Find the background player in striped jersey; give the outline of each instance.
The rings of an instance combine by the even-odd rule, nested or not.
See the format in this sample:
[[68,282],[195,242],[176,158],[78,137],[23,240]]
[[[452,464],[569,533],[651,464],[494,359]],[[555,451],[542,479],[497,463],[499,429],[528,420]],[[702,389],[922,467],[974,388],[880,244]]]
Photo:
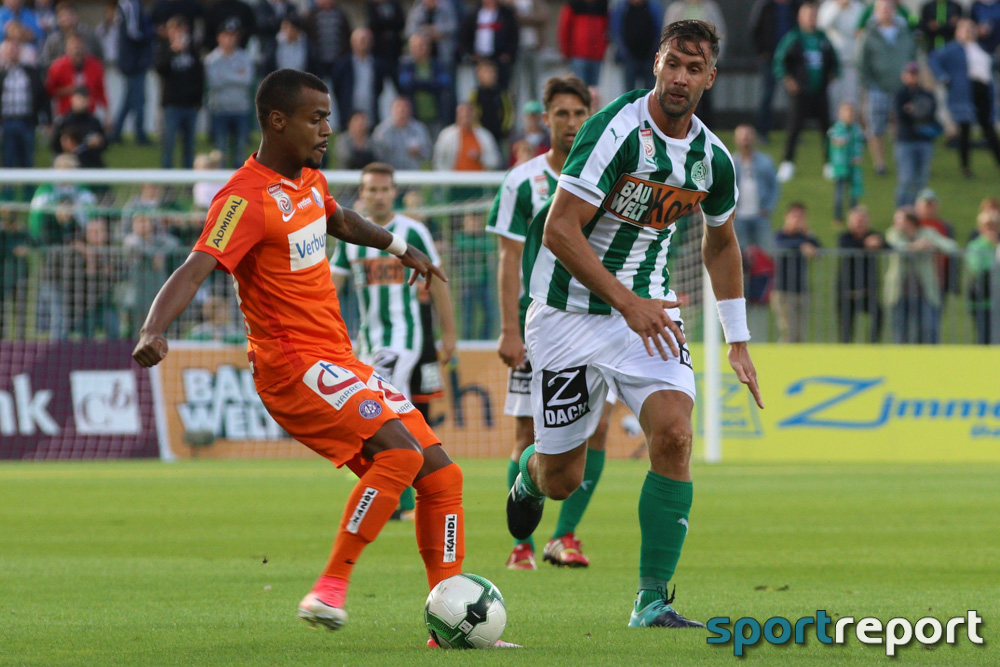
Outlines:
[[[395,257],[384,250],[339,242],[330,264],[333,282],[338,292],[342,291],[350,275],[360,304],[361,318],[359,358],[385,377],[408,398],[429,422],[429,400],[441,392],[442,382],[437,356],[425,362],[427,347],[434,348],[433,338],[428,339],[428,328],[421,302],[422,291],[428,292],[441,326],[440,360],[449,361],[455,352],[456,338],[452,304],[446,284],[440,281],[410,283],[412,271],[403,267]],[[362,170],[359,194],[364,213],[375,223],[405,239],[409,245],[426,253],[436,267],[441,267],[441,261],[430,233],[424,224],[412,218],[395,212],[394,203],[398,193],[394,180],[394,169],[390,164],[376,162],[368,165]],[[400,500],[400,506],[392,517],[406,520],[413,518],[415,504],[412,488],[407,488]]]
[[678,21],[664,28],[654,61],[655,89],[625,94],[587,121],[577,136],[552,199],[529,226],[523,256],[523,271],[531,300],[525,324],[526,344],[533,365],[536,441],[521,457],[519,474],[507,500],[508,527],[516,539],[531,533],[541,518],[544,498],[566,499],[579,485],[586,465],[585,439],[594,431],[609,384],[638,417],[647,440],[651,466],[641,489],[638,511],[641,534],[638,595],[629,620],[630,627],[705,627],[676,613],[667,594],[687,531],[692,495],[690,466],[694,377],[676,297],[669,287],[668,254],[675,221],[700,209],[706,222],[702,256],[711,279],[734,370],[763,408],[749,352],[740,253],[732,222],[738,195],[732,159],[722,143],[693,113],[703,92],[714,83],[720,41],[713,25],[700,21]]
[[[535,441],[530,387],[532,372],[523,339],[524,319],[530,299],[522,287],[521,258],[528,224],[554,192],[561,171],[578,131],[590,115],[591,95],[585,83],[576,76],[562,76],[546,80],[543,97],[544,109],[543,118],[549,129],[551,149],[513,168],[506,176],[489,214],[486,230],[499,236],[498,286],[501,315],[501,333],[498,344],[498,355],[510,367],[508,389],[504,412],[516,418],[515,444],[508,466],[507,487],[512,486],[519,471],[518,462],[524,450]],[[610,405],[604,412],[596,430],[587,443],[586,467],[580,487],[563,503],[553,536],[543,551],[545,560],[561,566],[584,567],[590,565],[574,532],[592,496],[603,469]],[[536,569],[533,537],[517,539],[506,565],[512,569]]]
[[395,508],[400,494],[411,483],[418,491],[416,537],[430,587],[462,570],[464,543],[463,477],[421,415],[389,382],[354,357],[336,297],[325,252],[327,234],[358,245],[387,249],[419,276],[445,278],[424,253],[397,236],[336,203],[319,168],[332,131],[328,120],[331,104],[328,88],[317,76],[285,68],[271,73],[260,83],[255,102],[262,133],[261,147],[230,179],[212,202],[204,230],[190,255],[161,288],[144,323],[133,357],[145,368],[161,362],[169,349],[162,332],[184,311],[205,279],[217,268],[232,274],[247,331],[249,359],[257,391],[270,414],[290,435],[339,466],[346,465],[361,478],[348,499],[327,566],[298,607],[299,618],[337,630],[347,621],[345,606],[349,577],[365,546],[375,539]]

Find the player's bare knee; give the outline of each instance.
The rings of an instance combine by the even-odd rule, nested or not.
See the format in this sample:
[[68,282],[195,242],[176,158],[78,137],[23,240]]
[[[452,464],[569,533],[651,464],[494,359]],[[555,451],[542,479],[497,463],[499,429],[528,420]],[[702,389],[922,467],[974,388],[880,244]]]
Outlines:
[[548,498],[555,500],[565,500],[579,487],[582,482],[582,474],[578,475],[567,473],[561,476],[546,479],[543,484],[541,489]]
[[[430,446],[423,450],[423,463],[416,477],[418,480],[423,478],[453,464],[453,462],[448,455],[442,446],[440,444]],[[453,467],[458,468],[458,466]]]
[[672,464],[687,463],[690,459],[692,449],[693,435],[691,424],[685,420],[678,420],[654,428],[649,438],[649,452],[651,460],[655,463],[659,461]]
[[584,471],[583,467],[568,466],[556,469],[543,467],[540,471],[539,478],[536,482],[540,490],[549,498],[555,500],[565,500],[582,484]]
[[384,423],[373,436],[365,440],[362,451],[365,458],[371,459],[379,452],[391,449],[410,449],[422,454],[424,450],[417,440],[397,418]]

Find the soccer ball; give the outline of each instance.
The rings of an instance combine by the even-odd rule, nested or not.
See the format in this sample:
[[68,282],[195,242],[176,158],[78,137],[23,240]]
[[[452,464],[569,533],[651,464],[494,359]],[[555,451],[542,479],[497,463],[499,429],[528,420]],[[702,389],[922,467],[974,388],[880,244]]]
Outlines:
[[441,581],[429,594],[425,607],[425,622],[431,636],[440,648],[470,648],[483,649],[492,647],[501,636],[506,624],[506,609],[502,595],[495,585],[483,577],[472,574],[460,574]]

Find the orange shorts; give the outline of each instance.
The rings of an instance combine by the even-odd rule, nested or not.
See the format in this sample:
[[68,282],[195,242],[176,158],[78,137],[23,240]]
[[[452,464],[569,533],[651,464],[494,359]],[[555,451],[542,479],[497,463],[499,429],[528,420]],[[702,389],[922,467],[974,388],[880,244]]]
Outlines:
[[259,393],[262,402],[276,422],[295,439],[339,466],[359,456],[365,440],[371,437],[388,421],[398,418],[424,449],[440,442],[417,409],[394,387],[367,365],[354,358],[343,358],[332,361],[317,360],[302,374],[270,386]]

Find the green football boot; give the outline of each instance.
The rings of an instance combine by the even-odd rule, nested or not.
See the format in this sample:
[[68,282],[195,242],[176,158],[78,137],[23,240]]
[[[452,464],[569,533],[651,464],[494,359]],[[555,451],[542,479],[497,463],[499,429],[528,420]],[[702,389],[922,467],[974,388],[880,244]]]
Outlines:
[[684,617],[670,606],[674,599],[673,593],[668,598],[656,600],[646,606],[640,610],[636,610],[634,604],[628,625],[633,628],[644,627],[689,628],[706,628],[704,624]]

